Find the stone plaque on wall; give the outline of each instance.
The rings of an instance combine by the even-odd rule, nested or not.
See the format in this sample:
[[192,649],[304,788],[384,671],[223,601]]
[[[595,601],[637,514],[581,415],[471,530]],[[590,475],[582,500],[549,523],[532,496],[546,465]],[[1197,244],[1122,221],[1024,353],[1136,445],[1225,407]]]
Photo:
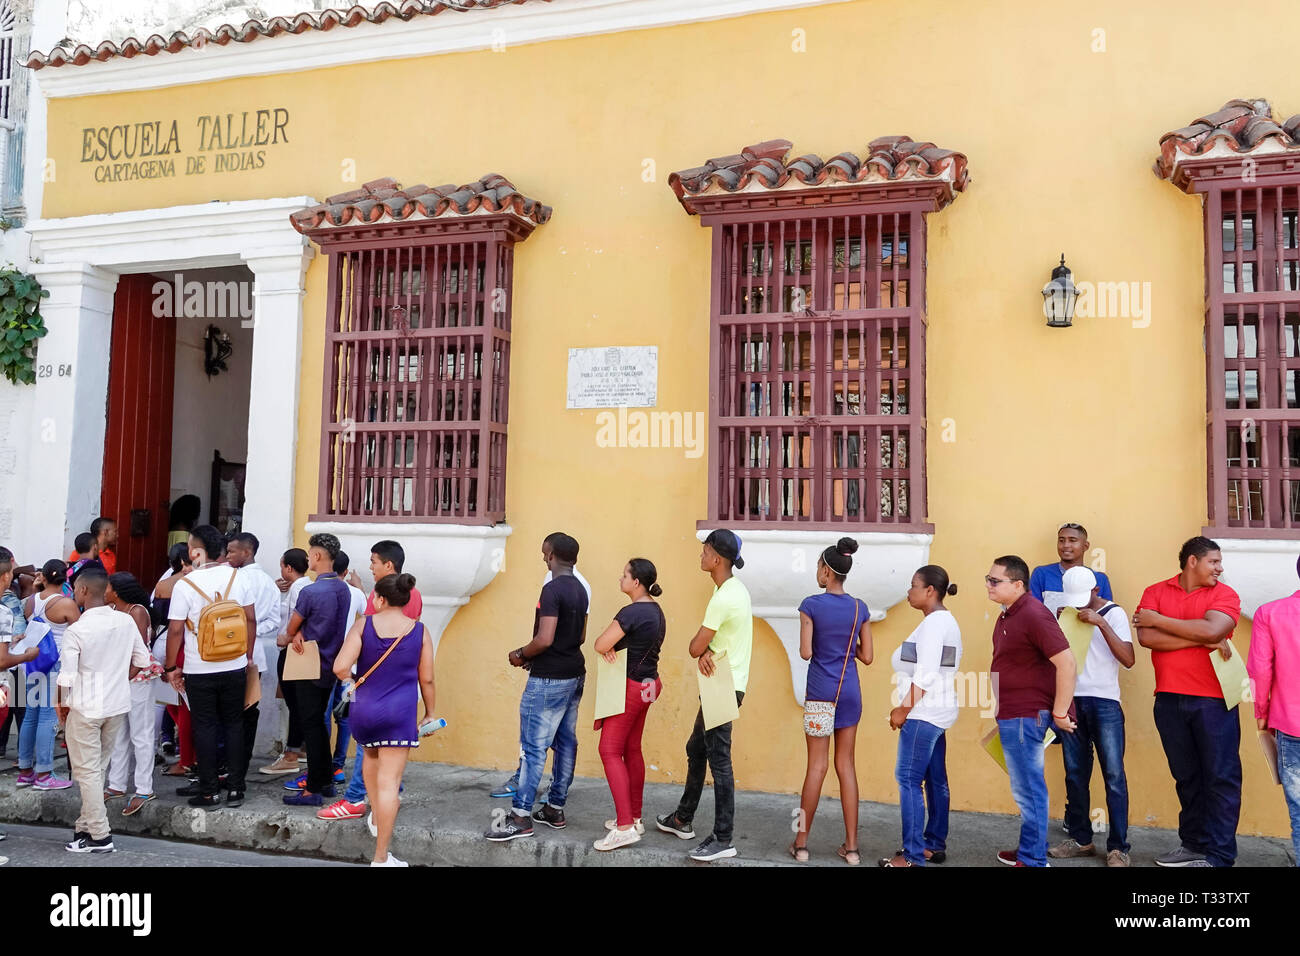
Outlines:
[[657,403],[657,346],[623,346],[594,348],[571,348],[568,352],[567,409],[629,407],[654,407]]

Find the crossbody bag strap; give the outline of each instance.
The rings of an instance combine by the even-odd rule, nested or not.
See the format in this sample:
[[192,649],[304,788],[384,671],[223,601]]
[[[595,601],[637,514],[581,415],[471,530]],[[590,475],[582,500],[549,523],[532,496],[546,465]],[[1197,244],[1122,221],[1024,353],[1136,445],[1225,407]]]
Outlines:
[[413,625],[411,629],[396,638],[393,643],[375,663],[369,668],[365,674],[354,683],[353,688],[353,694],[365,681],[383,662],[396,648],[403,638],[413,631],[417,625]]
[[858,630],[858,624],[861,606],[859,602],[855,598],[855,614],[854,621],[850,636],[843,666],[835,698],[835,705],[837,706],[847,668],[847,663],[852,655],[853,646]]

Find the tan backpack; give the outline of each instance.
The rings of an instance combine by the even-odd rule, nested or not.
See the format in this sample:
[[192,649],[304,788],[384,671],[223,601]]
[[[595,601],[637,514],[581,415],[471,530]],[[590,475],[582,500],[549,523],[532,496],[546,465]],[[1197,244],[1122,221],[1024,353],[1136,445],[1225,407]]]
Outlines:
[[[225,662],[247,654],[247,620],[243,607],[227,597],[223,599],[220,592],[214,592],[215,597],[210,597],[188,578],[184,577],[182,581],[188,584],[202,596],[207,603],[200,613],[197,629],[188,617],[185,626],[196,636],[201,660],[207,662]],[[233,569],[226,593],[231,594],[238,569]]]

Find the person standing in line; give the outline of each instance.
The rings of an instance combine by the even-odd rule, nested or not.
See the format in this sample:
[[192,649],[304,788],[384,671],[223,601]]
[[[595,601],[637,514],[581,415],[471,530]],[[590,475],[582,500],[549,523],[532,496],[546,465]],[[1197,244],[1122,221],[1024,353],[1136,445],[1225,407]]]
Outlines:
[[303,731],[293,709],[287,700],[282,679],[287,645],[285,634],[302,590],[313,582],[307,577],[308,565],[307,552],[296,547],[283,553],[280,563],[281,577],[276,583],[283,593],[277,643],[279,647],[277,662],[277,674],[280,678],[277,689],[281,715],[281,737],[285,749],[274,762],[261,768],[259,772],[267,775],[290,774],[297,775],[303,755]]
[[[805,701],[834,703],[833,731],[835,750],[835,769],[839,782],[846,837],[836,854],[848,864],[858,866],[862,860],[857,846],[858,788],[854,755],[857,726],[861,719],[862,698],[855,659],[866,666],[874,660],[868,605],[845,592],[844,585],[858,547],[857,541],[846,536],[819,554],[816,570],[816,584],[826,592],[805,598],[800,605],[800,657],[810,662],[806,682]],[[812,735],[805,726],[807,765],[801,793],[800,826],[788,852],[799,862],[809,861],[807,844],[829,763],[831,735]]]
[[[520,772],[523,760],[523,747],[521,741],[519,762],[515,772],[507,782],[493,790],[488,796],[494,798],[512,798],[518,790]],[[553,532],[544,538],[541,549],[542,562],[549,568],[542,581],[542,588],[553,579],[549,567],[554,543],[558,538],[566,536],[564,532]],[[592,593],[591,586],[575,565],[573,575],[585,590],[590,608]],[[538,788],[538,799],[544,799],[550,787],[544,780],[545,775],[543,767],[543,779]],[[554,745],[549,748],[554,756]]]
[[105,597],[109,581],[100,568],[81,572],[75,588],[75,600],[84,610],[80,618],[66,629],[62,653],[63,667],[58,678],[60,720],[65,723],[70,762],[81,793],[81,812],[74,825],[74,837],[64,848],[74,853],[106,853],[115,851],[104,801],[104,769],[131,704],[130,680],[153,662],[131,617],[105,605]]
[[1130,867],[1128,832],[1128,793],[1124,764],[1125,742],[1125,719],[1120,702],[1119,667],[1131,668],[1136,661],[1127,616],[1122,608],[1100,596],[1100,579],[1088,567],[1071,567],[1063,576],[1063,607],[1079,607],[1079,620],[1094,626],[1084,667],[1077,680],[1074,699],[1077,727],[1074,733],[1065,735],[1062,741],[1066,780],[1066,807],[1064,821],[1070,837],[1049,850],[1049,858],[1063,859],[1095,855],[1089,796],[1094,746],[1104,774],[1108,815],[1107,867]]
[[[181,579],[193,570],[187,541],[170,546],[169,555],[169,570],[156,585],[152,594],[153,616],[164,627],[169,621],[169,613],[172,593]],[[183,698],[179,697],[177,703],[165,705],[165,711],[171,718],[176,729],[176,750],[179,759],[162,775],[176,777],[187,776],[197,770],[197,755],[194,746],[191,713]],[[155,654],[165,666],[167,641],[164,637],[155,647]],[[176,662],[183,667],[184,651],[183,646]]]
[[[17,689],[25,686],[25,668],[18,666],[12,671],[0,668],[0,686],[10,686],[8,714],[0,718],[0,758],[6,753],[12,727],[14,738],[18,736],[23,716],[22,695]],[[21,595],[21,587],[12,584],[0,591],[0,605],[9,610],[12,618],[11,636],[14,642],[20,641],[25,633],[26,621]],[[14,575],[19,571],[14,554],[9,548],[0,546],[0,562],[9,563]]]
[[[225,565],[239,570],[255,612],[257,630],[252,660],[254,674],[246,676],[247,681],[260,683],[269,666],[268,646],[273,648],[280,629],[280,610],[281,596],[275,583],[256,561],[256,554],[260,544],[259,539],[251,532],[240,532],[230,536],[227,542]],[[253,755],[260,716],[260,701],[244,707],[241,715],[244,741],[243,766],[239,776],[245,779]]]
[[162,666],[154,659],[150,643],[153,636],[153,622],[147,606],[148,596],[134,575],[128,572],[120,572],[110,576],[105,595],[106,605],[128,616],[137,628],[141,643],[149,653],[149,663],[129,680],[130,708],[123,721],[109,758],[104,801],[125,797],[131,763],[133,757],[135,791],[122,809],[123,816],[133,815],[155,798],[153,782],[156,720],[155,681],[162,673]]
[[[18,775],[16,786],[21,788],[30,786],[38,790],[58,790],[70,788],[73,781],[56,776],[53,772],[55,740],[58,731],[54,685],[61,667],[61,659],[44,674],[28,669],[26,677],[26,705],[19,736]],[[37,576],[37,591],[27,599],[26,612],[27,621],[40,620],[49,624],[60,658],[66,628],[80,618],[80,611],[75,600],[66,594],[68,568],[61,560],[53,559],[46,562]]]
[[[8,603],[0,604],[0,688],[5,689],[7,702],[11,707],[15,699],[8,696],[8,684],[5,678],[10,668],[21,668],[24,664],[33,660],[38,656],[38,650],[33,648],[18,654],[11,653],[13,645],[22,638],[16,631],[15,618]],[[13,579],[13,559],[0,556],[0,584],[6,592]]]
[[[709,575],[715,588],[705,612],[703,623],[688,647],[701,673],[710,678],[716,670],[715,655],[724,655],[723,662],[731,669],[738,707],[742,704],[748,680],[752,648],[752,612],[749,592],[732,571],[744,568],[740,537],[727,529],[716,529],[707,536],[701,550],[700,569]],[[658,829],[686,840],[695,838],[692,821],[703,791],[706,763],[713,776],[715,815],[713,833],[687,855],[700,863],[737,855],[732,841],[735,815],[734,794],[735,784],[731,756],[732,742],[732,721],[705,731],[701,707],[686,746],[688,768],[683,793],[676,811],[655,818]]]
[[[572,572],[580,550],[578,542],[566,534],[554,541],[550,567],[554,579],[542,588],[536,611],[532,641],[508,654],[510,666],[528,668],[529,676],[520,702],[520,733],[525,753],[518,792],[512,801],[512,812],[485,834],[486,839],[497,843],[534,835],[534,820],[559,830],[566,826],[564,808],[575,768],[578,744],[576,733],[577,714],[585,682],[585,661],[580,647],[585,640],[588,607],[586,593]],[[549,745],[555,749],[553,782],[545,804],[532,812]]]
[[[349,717],[335,718],[333,712],[340,700],[344,689],[343,681],[335,683],[326,711],[326,735],[330,736],[332,723],[335,733],[332,759],[333,780],[336,785],[342,785],[346,782],[345,767],[348,746],[351,740]],[[354,623],[365,615],[366,595],[348,579],[355,576],[349,574],[350,557],[341,550],[334,559],[333,570],[347,586],[351,598],[344,635],[349,633]],[[301,789],[305,782],[305,773],[286,785],[286,789]],[[359,751],[353,765],[361,759]]]
[[604,823],[608,834],[593,843],[598,851],[610,851],[638,842],[645,828],[641,821],[645,770],[641,742],[649,707],[663,692],[657,666],[666,631],[665,617],[656,599],[662,595],[655,566],[646,558],[632,558],[625,567],[618,586],[629,602],[594,642],[594,649],[610,663],[616,663],[618,651],[627,650],[625,702],[624,712],[596,721],[600,734],[599,752],[615,806],[616,817]]
[[1044,772],[1044,741],[1047,730],[1054,724],[1058,732],[1072,733],[1076,727],[1072,716],[1076,666],[1072,651],[1052,612],[1028,592],[1029,568],[1021,557],[1010,555],[996,559],[985,579],[989,599],[1003,608],[994,626],[991,674],[997,698],[996,720],[1012,793],[1022,816],[1018,849],[997,852],[998,861],[1010,866],[1047,867],[1048,792]]
[[1179,552],[1179,574],[1146,588],[1133,617],[1139,644],[1150,649],[1156,679],[1154,717],[1180,803],[1178,848],[1155,858],[1156,865],[1168,867],[1232,867],[1236,856],[1236,833],[1241,803],[1240,720],[1237,707],[1229,709],[1209,656],[1216,652],[1226,659],[1232,653],[1229,641],[1241,613],[1238,593],[1218,579],[1223,571],[1221,552],[1216,542],[1198,535],[1185,542]]
[[412,620],[403,612],[416,582],[410,574],[388,575],[377,582],[372,597],[376,611],[353,625],[334,663],[334,675],[341,681],[351,681],[354,668],[360,674],[349,710],[358,747],[357,763],[363,766],[369,793],[373,795],[376,846],[371,866],[407,866],[388,850],[399,806],[399,790],[410,750],[419,746],[419,729],[415,720],[417,689],[423,700],[426,721],[432,719],[435,705],[434,652],[431,638],[421,622]]
[[305,641],[315,641],[319,653],[320,670],[317,678],[284,681],[285,694],[292,712],[296,712],[306,748],[308,767],[303,790],[284,795],[283,802],[292,806],[322,806],[324,796],[334,797],[333,770],[326,726],[326,711],[335,683],[333,672],[334,660],[345,639],[351,597],[348,587],[333,571],[333,563],[341,544],[333,534],[321,533],[310,536],[308,553],[309,568],[317,574],[315,582],[301,591],[285,634],[279,639],[290,653],[302,653]]
[[[1030,593],[1054,613],[1061,607],[1064,594],[1063,575],[1071,568],[1084,567],[1084,559],[1091,547],[1086,529],[1080,523],[1068,522],[1059,527],[1057,537],[1058,562],[1034,568],[1030,580]],[[1108,602],[1113,600],[1111,584],[1105,572],[1095,571],[1101,598]]]
[[[1291,595],[1261,606],[1253,617],[1251,641],[1247,661],[1247,670],[1252,682],[1255,715],[1259,733],[1271,732],[1277,743],[1278,771],[1290,819],[1294,861],[1300,867],[1300,589]],[[1300,559],[1296,571],[1300,576]]]
[[86,531],[76,536],[74,543],[76,559],[68,563],[66,579],[62,588],[64,595],[70,598],[74,595],[75,580],[82,570],[93,568],[108,573],[98,555],[98,545],[95,537]]
[[[367,790],[364,781],[363,759],[354,758],[354,767],[345,793],[340,799],[318,810],[316,815],[318,819],[329,820],[358,819],[366,815]],[[379,582],[402,572],[405,556],[403,547],[396,541],[387,539],[375,543],[371,549],[369,566],[377,588]],[[422,598],[418,589],[412,587],[407,601],[401,608],[402,612],[408,619],[418,621],[422,612]],[[367,599],[363,612],[364,616],[371,616],[376,613],[376,599],[373,590]],[[355,572],[349,578],[356,579]]]
[[[96,547],[95,552],[105,571],[111,577],[117,570],[115,549],[118,541],[118,526],[116,520],[103,516],[93,519],[88,533],[94,538]],[[67,561],[71,565],[81,557],[78,549],[71,552]]]
[[946,766],[946,732],[955,722],[959,711],[954,678],[962,656],[962,640],[956,618],[944,607],[944,598],[958,593],[944,568],[927,564],[914,573],[907,596],[909,605],[923,614],[922,621],[892,655],[891,664],[897,679],[897,703],[889,715],[890,728],[900,731],[895,776],[899,787],[903,845],[892,857],[877,861],[882,868],[917,866],[945,863],[949,817],[950,795]]
[[[225,542],[219,531],[211,525],[197,525],[190,534],[189,547],[193,570],[179,580],[171,593],[165,672],[175,691],[188,695],[199,771],[199,781],[178,789],[177,795],[188,797],[190,807],[209,808],[221,805],[217,747],[219,738],[225,740],[227,773],[225,806],[241,806],[245,795],[245,779],[242,772],[246,764],[242,715],[246,695],[247,671],[252,664],[257,627],[253,598],[237,570],[220,564]],[[203,660],[198,639],[201,614],[208,605],[219,601],[232,601],[242,607],[245,617],[246,652],[223,662]],[[183,665],[177,664],[183,647]]]

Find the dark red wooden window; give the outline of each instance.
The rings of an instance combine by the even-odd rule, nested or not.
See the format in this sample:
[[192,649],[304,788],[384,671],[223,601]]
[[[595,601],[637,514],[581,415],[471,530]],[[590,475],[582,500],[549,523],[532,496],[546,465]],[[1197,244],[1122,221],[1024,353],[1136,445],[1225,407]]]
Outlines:
[[1300,374],[1300,245],[1297,234],[1297,213],[1300,208],[1300,174],[1261,176],[1255,184],[1243,183],[1240,177],[1208,180],[1199,185],[1206,194],[1207,337],[1209,512],[1210,532],[1227,536],[1300,537],[1300,401],[1297,397],[1297,378]]
[[735,526],[925,530],[924,289],[925,213],[934,203],[892,203],[752,213],[703,219],[713,226],[713,425],[711,519]]
[[509,228],[477,229],[458,220],[457,231],[400,239],[382,238],[325,246],[330,256],[319,518],[488,524],[503,521],[510,348],[510,312],[514,236]]

